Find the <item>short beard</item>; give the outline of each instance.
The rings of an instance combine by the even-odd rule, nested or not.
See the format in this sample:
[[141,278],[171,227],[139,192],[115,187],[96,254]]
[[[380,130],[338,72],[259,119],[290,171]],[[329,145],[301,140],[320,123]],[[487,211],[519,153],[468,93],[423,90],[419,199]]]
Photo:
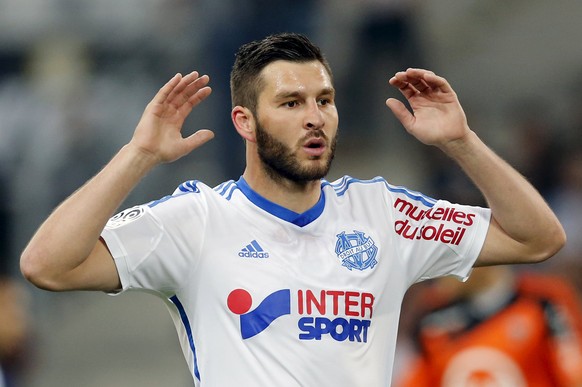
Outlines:
[[[316,180],[320,180],[328,174],[335,154],[337,136],[327,143],[330,148],[330,155],[326,163],[322,166],[302,167],[292,149],[287,146],[268,133],[261,124],[257,121],[256,132],[256,138],[259,157],[263,164],[268,175],[275,181],[280,181],[284,179],[302,185]],[[324,137],[324,133],[318,132],[317,137]]]

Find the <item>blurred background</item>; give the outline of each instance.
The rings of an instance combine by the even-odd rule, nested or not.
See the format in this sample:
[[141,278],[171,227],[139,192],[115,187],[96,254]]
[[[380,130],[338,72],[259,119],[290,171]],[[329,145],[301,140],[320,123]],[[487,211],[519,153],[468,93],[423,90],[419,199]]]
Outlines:
[[243,171],[244,147],[230,123],[229,74],[236,48],[242,43],[278,31],[303,32],[324,49],[335,73],[340,124],[338,151],[329,181],[346,174],[367,179],[381,174],[394,185],[404,185],[434,197],[473,204],[483,204],[480,196],[454,165],[437,151],[420,145],[402,130],[383,102],[389,97],[401,97],[386,84],[392,74],[407,67],[426,67],[447,78],[457,92],[472,127],[486,142],[530,179],[558,213],[569,234],[568,246],[553,260],[534,269],[560,274],[582,292],[582,94],[582,47],[579,30],[582,2],[563,0],[464,1],[448,0],[119,0],[0,0],[0,260],[2,277],[0,286],[0,365],[5,378],[15,386],[187,386],[192,384],[172,323],[161,301],[137,292],[114,297],[92,293],[51,294],[37,290],[22,281],[18,268],[18,257],[28,239],[55,206],[101,168],[131,136],[147,102],[173,74],[195,69],[210,75],[214,94],[193,112],[186,125],[186,134],[203,127],[215,130],[216,139],[178,162],[158,168],[130,195],[125,206],[146,202],[171,193],[180,182],[195,178],[213,186],[227,179],[237,179]]

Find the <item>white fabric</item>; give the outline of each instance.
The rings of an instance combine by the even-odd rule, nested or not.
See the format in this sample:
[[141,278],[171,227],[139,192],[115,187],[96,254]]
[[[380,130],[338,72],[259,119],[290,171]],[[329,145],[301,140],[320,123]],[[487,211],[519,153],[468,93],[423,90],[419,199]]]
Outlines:
[[333,183],[323,181],[320,202],[304,214],[297,214],[268,201],[252,191],[243,179],[224,183],[214,189],[195,181],[184,183],[172,196],[124,211],[112,218],[102,235],[114,257],[124,289],[141,289],[155,292],[166,300],[178,331],[183,349],[197,386],[386,386],[390,384],[401,302],[405,292],[413,282],[450,274],[465,280],[480,251],[489,225],[490,213],[488,209],[458,205],[432,199],[404,188],[391,186],[382,178],[364,181],[345,177]]

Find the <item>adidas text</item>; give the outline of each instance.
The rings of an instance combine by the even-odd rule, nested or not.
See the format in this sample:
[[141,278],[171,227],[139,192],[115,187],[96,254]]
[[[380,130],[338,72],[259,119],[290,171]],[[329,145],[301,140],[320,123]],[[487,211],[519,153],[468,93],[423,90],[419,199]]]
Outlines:
[[237,254],[241,257],[256,258],[268,258],[269,256],[269,254],[265,252],[253,252],[245,251],[241,251]]

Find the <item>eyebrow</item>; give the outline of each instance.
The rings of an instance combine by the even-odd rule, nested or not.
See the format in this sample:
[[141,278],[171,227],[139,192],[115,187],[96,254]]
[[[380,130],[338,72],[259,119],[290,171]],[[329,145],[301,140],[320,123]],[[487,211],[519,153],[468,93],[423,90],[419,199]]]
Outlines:
[[[276,99],[280,99],[295,98],[299,97],[304,93],[297,91],[282,91],[275,96]],[[319,95],[330,95],[335,96],[335,89],[332,87],[326,87],[321,90],[318,94]]]

